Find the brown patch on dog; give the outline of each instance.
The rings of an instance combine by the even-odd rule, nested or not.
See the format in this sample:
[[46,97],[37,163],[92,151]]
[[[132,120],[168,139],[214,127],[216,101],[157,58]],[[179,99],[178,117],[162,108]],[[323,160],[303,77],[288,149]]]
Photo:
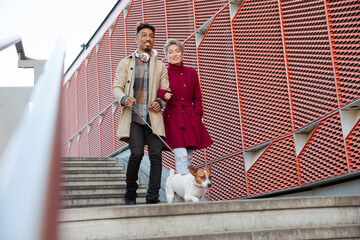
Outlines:
[[207,176],[210,181],[211,179],[211,165],[210,165],[205,169],[195,169],[194,167],[190,166],[188,167],[190,171],[191,174],[195,177],[195,181],[197,184],[201,184],[202,182],[206,181],[207,178]]

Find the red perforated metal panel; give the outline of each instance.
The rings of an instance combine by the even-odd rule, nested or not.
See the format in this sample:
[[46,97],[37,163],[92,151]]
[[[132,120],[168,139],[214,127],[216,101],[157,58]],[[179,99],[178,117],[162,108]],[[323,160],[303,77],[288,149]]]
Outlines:
[[99,117],[97,116],[94,120],[94,121],[88,134],[89,148],[89,157],[101,157],[100,137],[100,132]]
[[[176,169],[175,159],[174,154],[170,151],[163,151],[162,158],[162,164],[165,169],[170,170],[172,167],[172,169]],[[191,163],[192,166],[196,166],[205,163],[205,161],[204,150],[198,150],[193,153],[193,160]]]
[[207,162],[205,155],[205,149],[201,149],[201,150],[194,151],[193,155],[193,159],[191,163],[191,165],[195,166],[203,164]]
[[126,39],[126,43],[127,55],[129,55],[137,49],[137,45],[135,41],[135,37],[136,29],[137,22],[142,22],[143,20],[143,10],[142,1],[140,0],[133,0],[129,9],[128,10],[125,20]]
[[77,82],[76,80],[77,88],[77,105],[78,123],[79,129],[83,128],[88,123],[87,108],[87,94],[86,89],[87,91],[86,84],[86,78],[85,59],[81,64],[78,73]]
[[175,165],[175,161],[173,153],[169,151],[163,151],[162,156],[162,165],[165,169],[169,170],[172,169],[176,169]]
[[148,21],[151,25],[155,26],[155,38],[154,47],[158,52],[158,59],[161,59],[165,57],[165,55],[163,51],[163,47],[167,39],[166,25],[165,14],[165,5],[164,0],[143,0],[144,14],[144,21]]
[[[181,0],[175,1],[169,0],[165,0],[166,4],[166,8],[167,28],[168,38],[172,38],[181,41],[183,41],[193,34],[195,30],[194,23],[194,17],[193,0]],[[181,19],[181,21],[178,20]]]
[[352,102],[354,100],[359,98],[360,94],[360,74],[359,70],[360,62],[360,1],[356,0],[331,0],[327,2],[329,14],[329,25],[331,32],[332,41],[334,49],[334,57],[335,65],[337,70],[338,90],[340,93],[341,107]]
[[198,63],[196,47],[196,43],[195,34],[194,34],[183,43],[185,51],[183,57],[183,61],[185,66],[194,68],[195,69],[198,71]]
[[244,147],[247,148],[275,139],[292,132],[292,122],[290,108],[289,92],[284,55],[284,50],[281,29],[281,24],[278,4],[276,0],[263,2],[261,4],[255,0],[245,1],[241,9],[233,20],[234,41],[240,97],[244,143]]
[[100,105],[99,111],[102,111],[108,107],[112,102],[113,97],[112,96],[112,84],[111,71],[110,58],[109,35],[109,30],[104,34],[97,53],[98,68],[99,90],[99,107]]
[[297,1],[283,0],[281,5],[283,20],[284,32],[287,51],[287,57],[291,90],[291,95],[294,121],[295,129],[297,130],[330,113],[338,108],[338,101],[335,83],[334,72],[334,67],[332,62],[325,7],[323,0],[303,1]]
[[198,49],[199,57],[199,68],[202,92],[203,96],[204,116],[204,122],[213,140],[214,144],[207,149],[207,160],[212,160],[233,152],[242,151],[242,149],[239,108],[233,49],[229,8],[227,7],[216,16],[212,25],[208,31]]
[[300,183],[298,170],[295,150],[295,146],[293,136],[291,136],[272,142],[265,151],[247,172],[247,178],[249,191],[249,195],[255,195],[289,188],[298,186]]
[[68,140],[69,138],[68,131],[69,133],[68,127],[69,129],[68,118],[68,94],[67,83],[66,83],[62,86],[61,93],[61,144],[65,144]]
[[349,164],[349,168],[350,172],[355,172],[360,170],[360,119],[359,119],[352,130],[346,138],[347,153]]
[[127,145],[127,143],[119,140],[120,139],[116,136],[117,134],[118,125],[122,112],[122,108],[119,103],[113,115],[114,131],[114,136],[113,134],[115,141],[115,151],[118,150],[123,147]]
[[305,184],[314,182],[347,173],[348,171],[348,167],[345,150],[339,113],[336,113],[325,119],[320,122],[314,131],[300,154],[299,153],[298,159],[300,167],[300,172],[301,182]]
[[115,151],[114,140],[114,131],[113,126],[114,126],[113,122],[112,113],[112,106],[110,106],[106,111],[104,115],[100,125],[101,145],[101,155],[102,157],[106,157],[108,156]]
[[99,94],[97,66],[96,49],[96,45],[92,50],[89,58],[87,64],[86,68],[87,74],[86,73],[87,79],[87,93],[88,113],[88,122],[92,120],[99,112]]
[[61,156],[64,157],[69,157],[68,145],[67,141],[66,143],[62,145],[62,152]]
[[116,69],[121,59],[125,58],[126,56],[125,32],[124,21],[124,12],[122,11],[118,17],[115,24],[110,38],[111,58],[112,74],[111,72],[112,79],[112,83],[113,83],[116,71]]
[[207,195],[208,199],[213,200],[227,200],[241,198],[247,196],[247,188],[245,176],[245,172],[243,155],[241,153],[240,155],[220,161],[214,163],[211,170],[212,174],[212,187]]
[[88,140],[87,127],[86,125],[83,129],[83,130],[79,139],[78,145],[79,149],[79,157],[88,157],[89,155],[89,151],[88,146],[89,148]]
[[222,8],[229,3],[229,0],[218,0],[214,1],[204,0],[194,0],[195,18],[196,26],[197,30],[200,27]]
[[77,134],[76,134],[73,139],[70,146],[69,151],[69,157],[78,157],[79,155],[79,151],[77,138]]
[[69,118],[69,136],[71,137],[78,131],[77,116],[77,105],[76,86],[76,80],[75,73],[74,73],[71,78],[69,83],[68,90],[68,100],[69,112],[68,110],[69,115],[68,120]]

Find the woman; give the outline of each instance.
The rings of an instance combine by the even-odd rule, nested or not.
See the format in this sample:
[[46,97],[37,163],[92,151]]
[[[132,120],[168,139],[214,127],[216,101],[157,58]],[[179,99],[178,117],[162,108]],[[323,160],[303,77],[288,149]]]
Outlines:
[[177,173],[182,174],[190,173],[188,167],[192,159],[193,151],[205,148],[213,143],[209,135],[202,122],[203,111],[202,106],[202,98],[198,76],[196,70],[192,68],[184,66],[182,61],[184,50],[183,45],[178,41],[173,39],[169,39],[164,46],[164,51],[168,61],[168,70],[171,93],[163,91],[159,91],[159,96],[164,100],[168,100],[165,108],[163,114],[166,136],[166,142],[174,151],[175,156]]

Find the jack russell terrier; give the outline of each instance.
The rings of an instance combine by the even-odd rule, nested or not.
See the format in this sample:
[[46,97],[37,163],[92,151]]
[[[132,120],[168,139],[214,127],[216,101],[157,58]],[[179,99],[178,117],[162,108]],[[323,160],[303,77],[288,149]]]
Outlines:
[[176,196],[176,202],[197,202],[202,201],[207,191],[207,189],[211,187],[211,164],[205,169],[196,169],[191,166],[188,167],[191,173],[185,174],[175,174],[174,169],[170,169],[169,175],[166,182],[166,195],[168,203],[172,203],[174,196]]

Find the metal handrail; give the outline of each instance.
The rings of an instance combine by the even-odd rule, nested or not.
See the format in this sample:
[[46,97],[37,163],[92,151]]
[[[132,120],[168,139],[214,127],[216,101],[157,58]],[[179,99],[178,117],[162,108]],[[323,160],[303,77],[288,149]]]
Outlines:
[[65,49],[63,40],[59,39],[56,44],[52,55],[45,65],[44,69],[29,99],[32,104],[32,110],[26,109],[0,160],[0,239],[25,240],[56,239],[57,212],[59,205],[60,153],[59,147],[60,125],[60,103],[64,66]]
[[28,59],[25,54],[25,53],[20,35],[14,35],[4,39],[0,39],[0,51],[1,51],[13,45],[15,45],[18,55],[19,60],[24,60]]

